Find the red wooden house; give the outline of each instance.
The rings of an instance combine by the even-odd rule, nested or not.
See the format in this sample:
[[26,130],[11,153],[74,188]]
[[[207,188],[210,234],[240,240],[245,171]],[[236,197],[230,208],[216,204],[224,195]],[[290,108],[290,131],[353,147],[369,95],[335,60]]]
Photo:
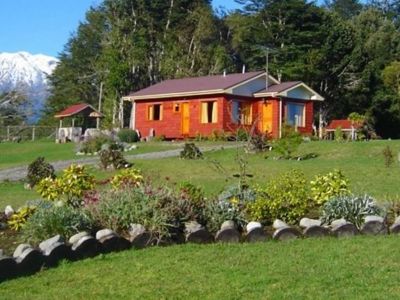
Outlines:
[[280,138],[283,123],[295,126],[299,132],[306,134],[312,134],[313,110],[313,101],[324,101],[321,96],[301,81],[287,82],[279,82],[271,76],[267,76],[265,72],[250,72],[190,78],[167,80],[130,94],[123,99],[133,101],[131,120],[131,127],[139,131],[142,136],[148,136],[150,131],[154,130],[156,136],[163,135],[168,139],[188,137],[194,137],[198,134],[205,136],[210,135],[214,130],[228,132],[234,132],[240,127],[249,127],[255,123],[259,132],[267,132],[275,138]]

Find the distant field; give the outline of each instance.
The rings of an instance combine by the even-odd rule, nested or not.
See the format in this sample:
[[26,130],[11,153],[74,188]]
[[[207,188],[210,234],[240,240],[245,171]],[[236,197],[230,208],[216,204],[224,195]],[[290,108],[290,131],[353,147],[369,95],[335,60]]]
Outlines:
[[361,236],[347,239],[303,239],[287,242],[269,242],[253,244],[180,245],[176,246],[151,248],[137,251],[133,250],[99,256],[95,258],[71,263],[65,263],[57,268],[43,271],[34,276],[13,280],[0,284],[0,294],[2,299],[187,299],[398,299],[400,294],[399,275],[400,263],[399,236],[368,237]]
[[[263,183],[283,172],[295,169],[303,171],[308,179],[312,179],[315,175],[326,173],[336,168],[341,170],[350,179],[351,189],[356,193],[368,193],[383,201],[388,198],[400,200],[400,166],[397,160],[397,155],[400,150],[400,141],[378,141],[346,143],[324,142],[304,143],[298,152],[304,154],[313,152],[319,155],[317,158],[304,161],[293,161],[275,160],[271,158],[277,154],[270,152],[247,156],[248,162],[248,172],[254,176],[249,183]],[[225,186],[236,182],[232,175],[238,172],[236,160],[237,149],[227,149],[205,153],[205,159],[193,161],[176,158],[171,158],[147,160],[134,160],[135,167],[141,169],[145,175],[160,184],[174,186],[174,184],[185,180],[202,186],[208,195],[219,193]],[[0,183],[0,207],[10,204],[18,206],[31,199],[37,199],[37,194],[33,191],[27,191],[23,189],[23,183]],[[139,144],[139,151],[159,151],[181,146],[162,143],[153,143],[149,144]],[[385,167],[382,151],[388,144],[396,155],[395,164],[390,168]],[[104,172],[94,166],[89,169],[100,178],[105,178],[113,175],[109,171]],[[71,144],[63,145],[47,144],[50,149],[54,146],[71,147]],[[46,144],[32,145],[32,147],[46,147]],[[36,157],[38,153],[31,153],[25,149],[32,157]],[[51,157],[55,157],[60,154],[53,153]],[[1,160],[5,160],[2,151]],[[32,161],[26,158],[19,158],[25,160]],[[218,170],[217,165],[223,168]],[[0,143],[0,147],[6,145]],[[47,157],[49,161],[54,160]]]

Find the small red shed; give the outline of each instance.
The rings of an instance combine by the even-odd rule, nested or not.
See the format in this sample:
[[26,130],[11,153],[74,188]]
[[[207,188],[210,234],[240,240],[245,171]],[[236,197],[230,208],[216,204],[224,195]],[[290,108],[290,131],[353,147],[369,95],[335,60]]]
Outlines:
[[131,127],[139,131],[142,136],[147,136],[153,129],[156,136],[164,135],[168,139],[194,137],[198,134],[205,136],[209,135],[214,131],[234,132],[241,127],[250,128],[255,122],[258,132],[268,133],[275,138],[280,138],[283,123],[291,125],[304,134],[312,134],[313,112],[313,102],[325,100],[319,94],[302,82],[298,81],[286,82],[280,82],[271,76],[267,76],[266,72],[250,72],[246,73],[240,73],[167,80],[130,94],[123,99],[132,101]]

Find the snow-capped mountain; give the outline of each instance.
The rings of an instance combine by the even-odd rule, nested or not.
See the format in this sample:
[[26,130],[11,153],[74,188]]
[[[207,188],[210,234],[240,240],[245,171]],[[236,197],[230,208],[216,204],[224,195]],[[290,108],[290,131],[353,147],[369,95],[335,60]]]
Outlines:
[[47,77],[53,72],[58,62],[56,58],[40,54],[34,55],[27,52],[8,53],[0,53],[0,93],[12,91],[18,91],[26,95],[33,109],[33,115],[30,119],[35,121],[39,115],[45,101],[49,95],[48,86],[48,81]]

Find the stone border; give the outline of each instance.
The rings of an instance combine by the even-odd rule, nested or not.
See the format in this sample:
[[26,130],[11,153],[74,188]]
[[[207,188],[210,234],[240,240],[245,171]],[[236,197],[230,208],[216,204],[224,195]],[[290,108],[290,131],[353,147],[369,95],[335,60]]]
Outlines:
[[[146,231],[145,226],[138,224],[132,224],[129,232],[130,238],[126,239],[109,229],[98,230],[94,238],[89,232],[81,232],[71,237],[67,242],[59,234],[40,243],[37,249],[28,244],[22,244],[17,247],[12,257],[5,256],[0,249],[0,282],[17,277],[31,275],[45,268],[56,267],[61,260],[75,261],[96,256],[100,254],[121,251],[131,249],[141,249],[156,244],[150,232]],[[284,241],[302,238],[319,238],[332,236],[337,237],[350,237],[360,234],[367,235],[400,234],[400,217],[389,229],[382,218],[375,216],[367,217],[360,231],[353,224],[342,219],[333,221],[331,226],[321,226],[320,220],[302,219],[299,227],[304,229],[302,233],[295,227],[291,226],[280,220],[275,220],[273,226],[275,230],[272,236],[273,240]],[[185,242],[203,244],[215,242],[230,243],[249,242],[263,242],[270,238],[265,229],[259,222],[251,222],[247,224],[243,236],[233,221],[225,221],[214,238],[205,227],[194,221],[185,224]]]

